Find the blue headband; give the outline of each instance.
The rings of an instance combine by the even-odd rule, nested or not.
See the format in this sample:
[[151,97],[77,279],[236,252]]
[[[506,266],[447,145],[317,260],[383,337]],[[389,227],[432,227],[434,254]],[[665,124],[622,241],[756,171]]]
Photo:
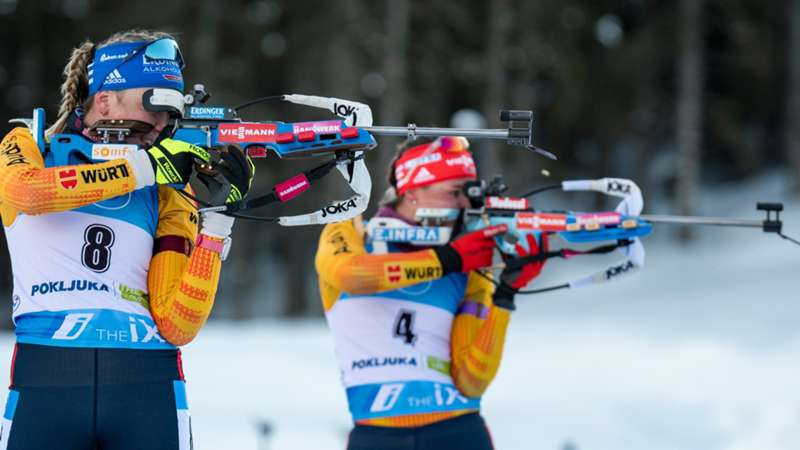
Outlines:
[[93,62],[88,66],[89,84],[89,96],[101,91],[120,90],[145,87],[152,88],[165,88],[183,92],[184,84],[181,70],[184,66],[183,60],[179,48],[173,39],[165,38],[152,41],[128,42],[110,44],[96,50]]

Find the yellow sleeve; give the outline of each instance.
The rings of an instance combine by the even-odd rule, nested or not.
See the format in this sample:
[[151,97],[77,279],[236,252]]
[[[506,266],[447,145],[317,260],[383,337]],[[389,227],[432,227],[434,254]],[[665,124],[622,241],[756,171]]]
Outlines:
[[192,247],[198,234],[198,220],[195,208],[175,190],[166,186],[159,186],[159,218],[156,234],[155,253],[151,261],[148,279],[151,313],[162,336],[174,345],[185,345],[195,337],[210,315],[215,298],[221,267],[221,259],[218,253],[204,248]]
[[86,164],[44,168],[44,162],[38,147],[29,131],[25,128],[15,128],[5,137],[0,145],[0,198],[3,220],[6,225],[12,224],[18,213],[33,215],[65,211],[128,193],[135,189],[136,181],[130,164],[124,158],[96,164]]
[[472,272],[469,276],[465,297],[455,317],[451,333],[451,374],[457,387],[466,397],[478,397],[482,395],[496,375],[502,356],[506,332],[510,318],[510,311],[494,306],[492,300],[494,285],[488,280]]
[[441,264],[434,251],[430,249],[403,253],[393,253],[376,255],[367,253],[364,244],[363,234],[358,232],[352,220],[326,225],[322,232],[315,260],[316,269],[319,277],[320,289],[324,307],[326,311],[331,308],[341,292],[356,294],[364,294],[388,291],[439,278],[443,275]]

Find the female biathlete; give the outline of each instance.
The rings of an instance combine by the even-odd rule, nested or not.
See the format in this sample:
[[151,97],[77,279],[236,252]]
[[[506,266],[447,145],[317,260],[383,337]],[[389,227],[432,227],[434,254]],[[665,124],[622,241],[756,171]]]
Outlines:
[[[96,126],[111,119],[126,120],[133,131],[124,145],[108,146],[98,142],[91,149],[58,156],[49,150],[41,152],[28,129],[16,128],[3,139],[0,150],[0,209],[11,258],[14,279],[13,312],[17,339],[12,366],[10,389],[3,419],[0,449],[28,449],[181,450],[190,448],[191,432],[180,355],[176,347],[192,340],[209,316],[214,301],[223,253],[229,244],[233,218],[213,213],[204,214],[199,235],[197,211],[171,185],[186,185],[196,161],[210,162],[206,149],[168,138],[169,117],[182,111],[183,59],[173,38],[163,32],[119,32],[98,45],[86,42],[74,51],[64,71],[60,117],[47,134],[68,133],[94,139]],[[249,160],[238,149],[228,149],[218,170],[233,184],[237,197],[247,193],[253,173]]]
[[[467,233],[445,245],[423,248],[391,243],[383,254],[365,238],[364,228],[357,220],[327,225],[321,235],[316,261],[323,304],[333,335],[349,406],[355,425],[349,436],[348,449],[492,449],[490,435],[479,413],[481,397],[498,370],[515,293],[540,273],[543,263],[530,263],[516,272],[502,272],[500,289],[474,271],[491,266],[495,236],[507,231],[504,225]],[[392,165],[390,179],[397,198],[380,209],[375,217],[400,219],[409,226],[414,226],[417,208],[466,208],[469,202],[463,193],[464,182],[477,178],[475,165],[464,138],[443,138],[402,151]],[[529,239],[530,250],[537,253],[539,246],[535,239]]]

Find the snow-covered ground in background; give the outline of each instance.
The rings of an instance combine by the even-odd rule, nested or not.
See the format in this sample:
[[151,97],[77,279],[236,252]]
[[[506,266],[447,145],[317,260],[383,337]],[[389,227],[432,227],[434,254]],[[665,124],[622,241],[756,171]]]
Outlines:
[[[484,399],[484,413],[499,449],[561,450],[569,445],[581,450],[793,450],[800,446],[800,247],[752,230],[705,229],[698,243],[683,248],[664,238],[671,230],[663,226],[647,241],[648,265],[641,274],[618,283],[521,299],[511,323],[504,361],[499,374]],[[184,352],[196,449],[342,449],[350,423],[327,328],[323,321],[271,321],[243,323],[212,322]],[[759,218],[750,206],[760,199],[782,199],[780,178],[769,178],[752,191],[748,186],[708,197],[704,213]],[[553,261],[537,284],[543,285],[590,272],[606,259]],[[800,202],[787,205],[785,233],[800,237]],[[13,337],[0,336],[0,363],[8,364]],[[270,437],[259,442],[257,423],[266,421],[273,427]]]

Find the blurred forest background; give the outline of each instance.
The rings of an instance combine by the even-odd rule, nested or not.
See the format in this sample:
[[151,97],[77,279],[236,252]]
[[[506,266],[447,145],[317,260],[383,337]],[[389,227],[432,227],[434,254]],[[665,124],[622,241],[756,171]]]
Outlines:
[[[496,112],[502,108],[534,110],[536,144],[559,155],[557,163],[500,143],[472,142],[483,176],[502,173],[516,192],[551,181],[539,172],[547,168],[554,179],[613,176],[635,179],[645,192],[646,211],[701,215],[696,199],[705,187],[736,183],[771,172],[785,173],[787,197],[800,190],[800,0],[427,0],[343,0],[332,2],[297,0],[198,0],[192,1],[0,0],[0,124],[14,117],[29,117],[34,107],[44,106],[51,121],[56,117],[62,69],[72,48],[88,38],[96,43],[115,31],[142,26],[176,34],[188,64],[185,75],[188,91],[193,83],[203,83],[213,96],[208,104],[234,106],[256,97],[287,93],[304,93],[360,100],[371,105],[378,125],[403,125],[409,121],[428,126],[471,125],[499,126]],[[241,221],[235,226],[232,256],[226,263],[214,318],[237,319],[265,316],[300,316],[321,314],[313,265],[319,227],[285,228]],[[280,161],[273,157],[257,162],[256,192],[319,161]],[[320,112],[276,103],[249,108],[243,115],[247,119],[294,121],[325,118]],[[341,180],[332,176],[285,212],[309,211],[345,194]],[[377,150],[367,156],[374,180],[373,202],[385,188],[386,166],[398,141],[384,138]],[[10,299],[11,273],[5,249],[0,249],[0,296]],[[684,231],[675,237],[686,246],[693,237]]]

